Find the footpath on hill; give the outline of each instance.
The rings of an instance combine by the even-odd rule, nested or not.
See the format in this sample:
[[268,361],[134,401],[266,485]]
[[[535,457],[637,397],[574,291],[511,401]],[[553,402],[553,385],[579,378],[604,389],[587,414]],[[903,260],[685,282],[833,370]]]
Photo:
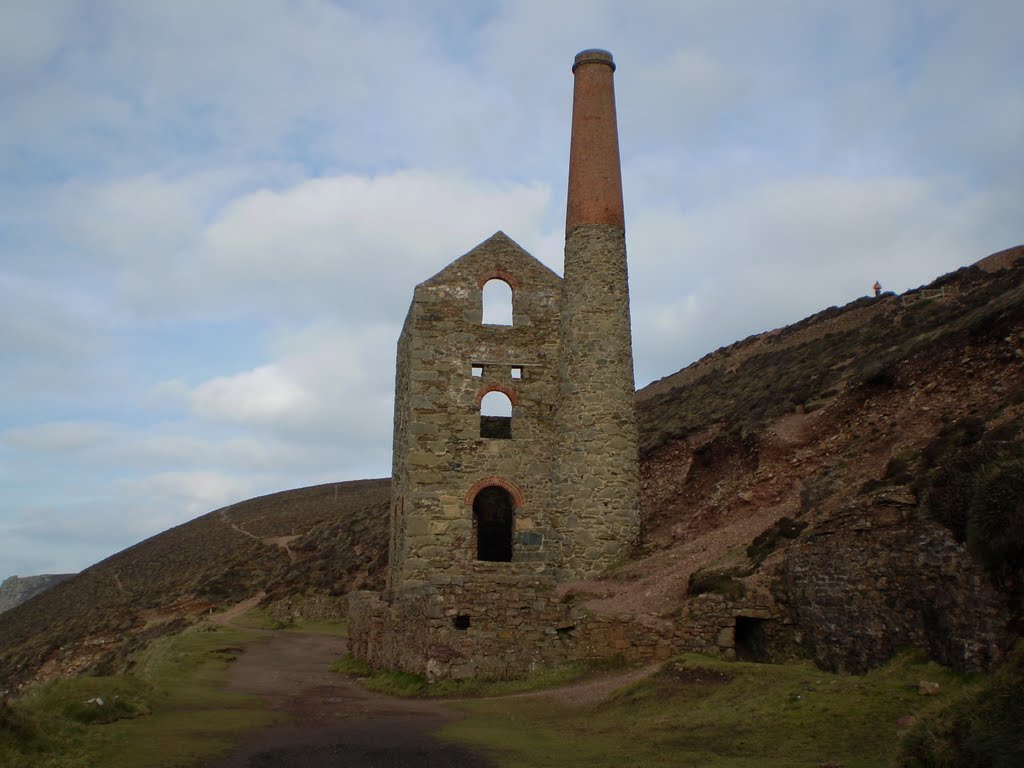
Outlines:
[[205,766],[209,768],[442,768],[490,768],[495,764],[468,750],[441,741],[433,734],[455,716],[441,701],[397,699],[367,691],[353,681],[328,670],[330,664],[345,653],[345,639],[336,636],[267,631],[265,642],[252,644],[240,654],[231,671],[229,686],[234,691],[263,698],[271,709],[288,714],[289,720],[249,735],[235,750]]

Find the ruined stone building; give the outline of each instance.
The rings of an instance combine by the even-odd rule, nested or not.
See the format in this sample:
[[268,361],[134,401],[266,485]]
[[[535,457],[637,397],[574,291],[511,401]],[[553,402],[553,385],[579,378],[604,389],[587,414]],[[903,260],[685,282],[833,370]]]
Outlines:
[[[623,207],[611,54],[589,49],[575,58],[564,277],[560,278],[500,231],[416,287],[398,345],[396,380],[388,591],[353,595],[350,608],[352,649],[376,664],[435,677],[518,674],[539,663],[615,651],[614,631],[558,600],[554,587],[561,582],[597,576],[628,555],[639,538],[639,475]],[[496,320],[489,315],[494,287],[504,289],[506,314]]]

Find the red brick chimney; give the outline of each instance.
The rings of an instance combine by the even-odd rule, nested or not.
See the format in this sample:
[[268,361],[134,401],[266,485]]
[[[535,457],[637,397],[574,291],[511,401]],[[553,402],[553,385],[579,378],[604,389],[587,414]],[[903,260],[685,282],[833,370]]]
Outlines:
[[552,474],[559,516],[553,518],[561,536],[562,577],[591,579],[632,551],[639,539],[640,494],[637,426],[634,408],[634,383],[623,203],[613,83],[614,64],[610,52],[587,49],[576,56],[574,66],[574,92],[560,336],[559,397],[554,420],[560,444]]
[[615,66],[612,55],[604,50],[590,49],[577,54],[573,67],[574,89],[566,227],[567,234],[581,224],[605,224],[624,228],[624,216],[613,77]]

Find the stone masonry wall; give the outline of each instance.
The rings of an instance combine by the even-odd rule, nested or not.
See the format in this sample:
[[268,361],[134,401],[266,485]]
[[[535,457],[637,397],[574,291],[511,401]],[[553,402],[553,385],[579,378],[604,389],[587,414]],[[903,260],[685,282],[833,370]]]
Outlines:
[[[562,542],[551,518],[553,505],[550,471],[554,458],[554,410],[558,392],[558,325],[561,309],[561,279],[503,234],[498,233],[417,287],[399,346],[397,366],[390,584],[394,588],[410,582],[426,582],[440,574],[463,574],[476,557],[473,500],[475,493],[489,485],[505,487],[515,503],[512,563],[529,562],[557,567]],[[493,389],[504,392],[513,401],[512,439],[481,437],[481,397]],[[513,325],[482,325],[482,286],[494,276],[507,282],[513,290]],[[481,375],[473,376],[473,367],[482,369]]]
[[555,486],[560,505],[554,524],[566,537],[566,567],[576,577],[594,576],[635,547],[639,537],[639,472],[625,238],[622,227],[584,224],[567,234],[565,249],[564,305],[561,327],[560,393],[557,420],[560,443]]
[[424,676],[429,680],[472,678],[504,679],[524,676],[541,666],[574,661],[617,658],[630,662],[661,661],[684,651],[735,657],[737,617],[763,620],[769,641],[784,628],[768,596],[735,603],[717,595],[703,595],[688,602],[683,612],[673,620],[597,615],[555,591],[553,577],[526,573],[499,574],[480,565],[463,576],[450,577],[444,581],[380,593],[360,591],[349,596],[349,651],[378,668],[397,669]]
[[914,498],[904,491],[890,491],[853,505],[789,547],[784,565],[785,599],[817,662],[830,669],[860,672],[884,662],[901,648],[916,647],[927,650],[932,658],[959,669],[989,669],[1001,662],[1013,639],[1006,618],[1012,614],[1005,597],[994,588],[985,572],[943,526],[914,518]]
[[[398,342],[396,360],[396,374],[393,439],[392,474],[389,534],[389,563],[401,564],[406,547],[406,518],[404,514],[405,498],[409,491],[408,461],[403,451],[397,450],[397,446],[405,446],[409,443],[410,400],[412,395],[410,378],[412,370],[411,347],[411,329],[414,319],[413,307],[410,307]],[[387,587],[392,588],[396,575],[401,573],[401,568],[388,567],[387,572]]]
[[522,676],[542,666],[579,660],[619,657],[632,662],[669,658],[674,651],[671,631],[655,631],[624,618],[598,617],[556,596],[552,578],[473,574],[451,579],[450,583],[425,585],[384,593],[361,592],[350,595],[350,651],[379,668],[399,669],[434,680],[471,678],[506,679]]

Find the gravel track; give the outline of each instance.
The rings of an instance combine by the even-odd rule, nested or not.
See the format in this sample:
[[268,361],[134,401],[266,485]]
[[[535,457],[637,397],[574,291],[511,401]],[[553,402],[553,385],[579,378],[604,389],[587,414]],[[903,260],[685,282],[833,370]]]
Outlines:
[[290,720],[248,735],[243,743],[226,755],[206,764],[205,768],[443,768],[492,768],[495,764],[468,750],[437,740],[436,731],[456,716],[440,701],[397,699],[373,693],[342,676],[328,671],[329,664],[345,653],[345,641],[338,637],[267,631],[266,642],[250,645],[233,665],[228,687],[235,692],[259,696],[274,710],[286,713]]

